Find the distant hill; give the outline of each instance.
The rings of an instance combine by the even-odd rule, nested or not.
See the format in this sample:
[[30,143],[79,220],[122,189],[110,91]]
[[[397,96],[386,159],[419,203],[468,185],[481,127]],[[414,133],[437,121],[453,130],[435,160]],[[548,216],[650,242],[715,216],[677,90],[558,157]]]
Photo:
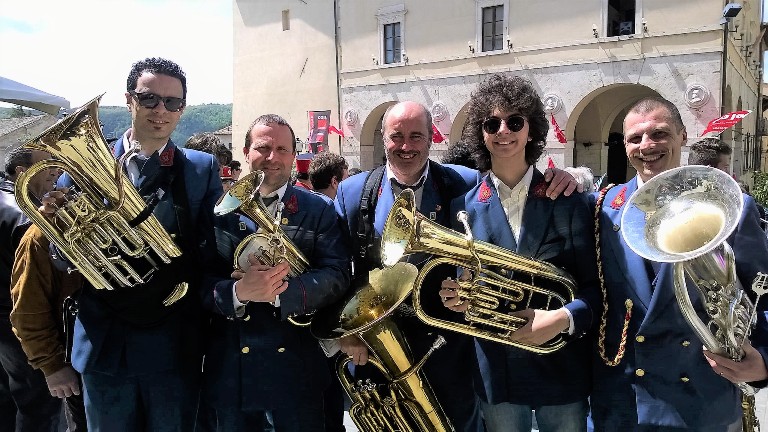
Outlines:
[[[176,129],[171,138],[177,145],[182,146],[191,135],[200,132],[213,132],[231,124],[232,120],[232,104],[204,104],[187,106]],[[103,132],[106,138],[118,138],[131,126],[131,117],[125,106],[100,106],[99,111],[99,119],[103,125]]]
[[[203,104],[187,106],[176,129],[171,138],[177,145],[182,146],[191,135],[200,132],[213,132],[227,126],[232,123],[232,104]],[[103,125],[103,132],[106,138],[119,138],[131,124],[131,117],[125,106],[99,106],[99,119]],[[19,115],[18,107],[0,107],[0,119]],[[44,113],[34,110],[24,109],[24,115],[39,115]]]

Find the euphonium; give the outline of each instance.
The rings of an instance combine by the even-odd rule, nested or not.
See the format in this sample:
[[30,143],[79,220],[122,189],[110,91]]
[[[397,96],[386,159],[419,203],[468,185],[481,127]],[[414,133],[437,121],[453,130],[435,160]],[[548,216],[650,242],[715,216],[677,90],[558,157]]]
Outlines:
[[[259,198],[259,190],[264,179],[264,173],[260,171],[255,171],[239,179],[218,201],[214,210],[215,215],[223,215],[235,211],[239,211],[255,222],[259,226],[259,231],[244,238],[236,248],[234,256],[234,268],[243,271],[249,267],[248,257],[252,254],[256,254],[260,262],[265,265],[273,266],[283,261],[287,262],[290,267],[288,278],[295,277],[307,271],[309,267],[309,262],[302,252],[295,246],[280,227],[283,202],[277,202],[278,210],[273,218]],[[309,325],[304,321],[306,317],[289,319],[294,325]]]
[[[737,227],[744,207],[743,197],[737,183],[726,173],[714,168],[701,166],[686,166],[673,169],[655,176],[635,192],[628,201],[621,222],[622,234],[627,245],[639,255],[651,261],[674,263],[673,275],[675,294],[684,317],[702,343],[712,352],[739,361],[744,355],[742,347],[756,321],[756,305],[760,295],[766,292],[765,276],[759,273],[751,287],[758,298],[752,303],[737,277],[734,254],[726,240]],[[736,384],[743,391],[744,431],[759,430],[754,410],[754,389],[746,383]],[[706,324],[697,314],[689,295],[686,276],[691,280],[701,299],[706,299],[704,309],[708,317]]]
[[442,410],[421,370],[430,355],[446,342],[440,336],[421,360],[414,364],[408,344],[389,316],[409,295],[418,272],[414,265],[407,263],[399,263],[389,268],[372,270],[363,286],[354,288],[352,297],[334,306],[319,311],[312,323],[311,332],[320,340],[331,340],[356,334],[364,342],[372,354],[368,361],[382,374],[387,383],[379,384],[368,381],[355,383],[346,368],[352,357],[341,358],[338,364],[337,372],[343,387],[352,401],[350,416],[362,432],[446,432],[455,430]]
[[[489,243],[474,240],[465,214],[459,218],[464,218],[466,236],[431,221],[416,211],[414,193],[407,189],[398,196],[389,213],[382,235],[383,265],[388,266],[399,261],[406,254],[425,253],[437,256],[423,266],[414,284],[413,305],[418,317],[429,325],[513,346],[537,353],[552,352],[564,346],[567,341],[560,334],[540,347],[510,340],[510,335],[528,322],[523,318],[512,316],[512,312],[526,308],[559,309],[574,299],[576,284],[567,272],[546,262],[523,256]],[[431,270],[443,263],[471,270],[474,277],[468,281],[459,281],[458,297],[469,304],[464,314],[465,323],[441,319],[428,315],[421,302],[421,285]]]
[[[160,266],[181,255],[181,251],[150,210],[130,181],[122,172],[122,161],[115,161],[100,130],[97,97],[50,127],[39,136],[24,145],[24,147],[49,153],[53,159],[38,162],[20,175],[16,182],[16,197],[20,208],[41,230],[47,237],[96,289],[130,287],[145,283]],[[28,183],[36,173],[53,168],[61,169],[70,175],[78,191],[70,194],[66,203],[50,219],[40,214],[37,207],[29,198]],[[181,283],[163,303],[167,306],[181,298],[186,291],[186,283]],[[137,270],[131,263],[139,264],[147,270]]]

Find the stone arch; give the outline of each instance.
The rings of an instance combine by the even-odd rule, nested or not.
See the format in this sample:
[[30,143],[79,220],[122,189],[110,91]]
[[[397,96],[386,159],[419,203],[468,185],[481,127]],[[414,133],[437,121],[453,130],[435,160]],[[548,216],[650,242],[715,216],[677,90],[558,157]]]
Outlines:
[[658,92],[644,85],[620,83],[601,87],[584,96],[570,113],[565,130],[568,137],[574,137],[573,166],[586,166],[593,170],[596,179],[607,173],[611,182],[623,182],[634,175],[634,170],[626,159],[623,142],[617,139],[617,134],[623,134],[623,120],[630,106],[643,97],[660,96]]
[[381,133],[382,119],[384,114],[389,107],[397,103],[396,101],[389,101],[383,103],[372,109],[366,118],[363,124],[360,135],[360,169],[364,171],[369,170],[384,163],[385,149],[383,137]]

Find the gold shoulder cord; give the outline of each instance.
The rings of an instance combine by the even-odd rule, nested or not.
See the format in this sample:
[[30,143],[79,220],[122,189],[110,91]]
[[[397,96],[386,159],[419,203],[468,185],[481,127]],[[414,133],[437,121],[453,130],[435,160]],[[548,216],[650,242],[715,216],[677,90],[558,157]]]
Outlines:
[[599,330],[598,346],[600,356],[607,366],[617,366],[621,361],[625,353],[628,328],[631,316],[631,312],[633,304],[629,298],[625,302],[626,311],[621,338],[616,356],[612,359],[607,358],[606,353],[605,344],[608,304],[607,293],[602,266],[600,234],[600,216],[603,202],[608,191],[616,185],[611,183],[601,191],[596,201],[594,219],[595,217],[595,237],[597,256],[597,267],[603,302],[603,308]]

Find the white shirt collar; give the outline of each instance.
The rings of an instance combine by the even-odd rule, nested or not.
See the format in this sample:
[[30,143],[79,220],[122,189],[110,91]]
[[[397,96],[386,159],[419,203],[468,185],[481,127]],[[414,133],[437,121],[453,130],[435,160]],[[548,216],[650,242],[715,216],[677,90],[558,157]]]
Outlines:
[[513,197],[527,197],[528,191],[532,180],[533,168],[531,164],[523,177],[517,184],[511,187],[502,182],[492,171],[489,174],[490,179],[496,188],[501,200],[507,199]]

